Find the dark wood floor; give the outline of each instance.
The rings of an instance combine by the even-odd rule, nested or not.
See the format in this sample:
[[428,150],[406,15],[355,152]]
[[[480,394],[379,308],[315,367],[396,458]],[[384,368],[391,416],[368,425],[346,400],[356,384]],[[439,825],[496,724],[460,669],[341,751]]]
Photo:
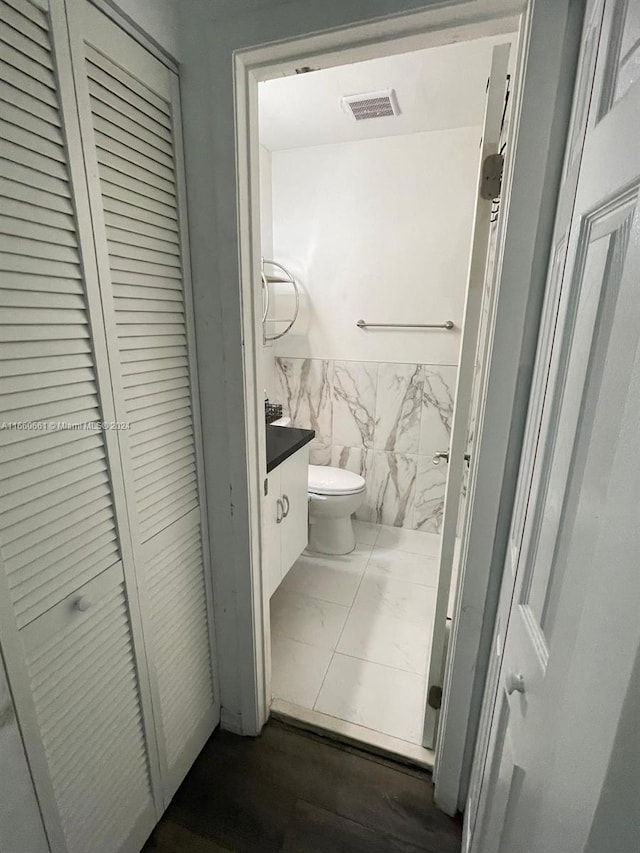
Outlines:
[[145,853],[213,853],[220,850],[241,853],[446,853],[460,853],[461,826],[434,808],[430,775],[296,729],[271,720],[259,738],[245,738],[221,731],[214,733],[185,780],[145,849]]

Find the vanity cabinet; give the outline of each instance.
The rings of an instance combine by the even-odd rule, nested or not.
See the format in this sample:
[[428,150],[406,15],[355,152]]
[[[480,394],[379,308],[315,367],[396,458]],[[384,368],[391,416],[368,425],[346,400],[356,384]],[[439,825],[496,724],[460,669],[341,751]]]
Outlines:
[[271,596],[291,567],[307,545],[308,539],[308,475],[309,455],[308,446],[298,450],[269,473],[267,479],[267,493],[265,497],[265,516],[266,580],[269,596]]

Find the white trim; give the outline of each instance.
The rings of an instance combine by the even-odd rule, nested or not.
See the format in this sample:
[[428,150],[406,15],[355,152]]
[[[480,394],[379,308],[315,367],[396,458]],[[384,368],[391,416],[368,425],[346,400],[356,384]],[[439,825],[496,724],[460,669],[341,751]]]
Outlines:
[[87,0],[94,6],[108,17],[171,71],[177,74],[179,70],[179,63],[164,47],[151,36],[143,30],[137,22],[126,14],[118,5],[116,0]]
[[211,552],[209,536],[207,500],[206,496],[202,426],[200,406],[200,390],[196,346],[189,236],[188,209],[184,160],[183,127],[180,93],[180,78],[178,73],[172,72],[170,76],[174,139],[174,164],[176,175],[182,268],[182,276],[188,349],[189,374],[192,392],[192,412],[197,464],[197,478],[204,574],[211,656],[212,677],[214,696],[214,716],[219,720],[220,710],[220,693],[214,625],[213,588],[213,575],[211,565]]
[[[496,315],[503,328],[495,336],[488,388],[492,399],[490,423],[500,424],[495,435],[485,435],[475,462],[486,515],[492,519],[480,541],[483,559],[471,582],[476,596],[479,587],[493,592],[499,585],[511,503],[516,477],[541,299],[564,142],[566,104],[572,88],[571,65],[562,54],[567,8],[579,5],[567,0],[556,3],[552,11],[538,0],[529,0],[539,27],[525,49],[535,46],[536,72],[528,82],[525,101],[531,136],[523,140],[514,172],[516,223],[508,230],[511,240],[506,264],[498,268],[510,285],[501,291]],[[262,400],[253,390],[261,387],[260,332],[258,312],[253,309],[259,293],[259,248],[254,244],[256,204],[259,193],[256,89],[258,81],[295,70],[301,64],[326,67],[447,43],[455,28],[457,40],[514,30],[517,24],[504,16],[521,12],[523,4],[485,3],[452,3],[433,9],[236,52],[234,58],[238,211],[238,236],[240,252],[242,322],[250,519],[260,520],[261,489],[258,471],[263,471],[263,425]],[[440,803],[446,811],[455,811],[465,782],[465,759],[475,732],[486,662],[481,661],[475,682],[471,676],[486,634],[491,637],[496,603],[488,599],[490,619],[476,609],[462,620],[449,657],[446,688],[454,693],[457,712],[450,715],[446,695],[437,747],[436,767]],[[267,718],[270,697],[267,693],[269,648],[261,640],[268,640],[268,603],[263,592],[253,594],[251,631],[255,694],[250,705],[243,702],[242,719],[245,733],[257,733]],[[261,528],[254,523],[251,528],[251,586],[261,591]],[[548,92],[548,100],[533,96],[534,84]],[[237,662],[240,671],[251,665],[245,657]],[[527,56],[523,56],[523,73],[531,74]],[[466,663],[463,669],[456,655],[462,653]],[[248,700],[251,687],[244,683],[244,693]],[[506,219],[510,205],[504,204],[503,215]],[[507,346],[509,356],[498,363]],[[509,293],[514,279],[516,293]],[[257,724],[251,732],[250,717]]]
[[264,417],[259,389],[263,387],[261,349],[262,342],[261,313],[255,309],[260,297],[260,247],[253,236],[259,233],[259,197],[258,82],[283,73],[291,73],[300,62],[327,67],[448,43],[452,41],[511,32],[518,23],[512,14],[521,6],[518,2],[498,15],[499,4],[482,3],[493,9],[493,16],[480,13],[479,3],[456,4],[456,17],[441,9],[407,15],[236,52],[234,56],[238,206],[238,236],[240,264],[245,410],[251,563],[253,667],[255,673],[253,701],[247,693],[252,688],[244,683],[245,697],[241,721],[225,717],[223,705],[223,727],[246,734],[257,734],[268,719],[271,700],[269,693],[271,666],[268,592],[262,581],[263,524],[261,484],[266,476]]
[[[490,363],[483,392],[473,476],[460,570],[459,591],[454,619],[458,626],[449,648],[445,677],[442,714],[447,720],[437,744],[435,771],[436,803],[449,814],[464,807],[476,736],[483,736],[478,727],[508,537],[523,439],[544,291],[569,120],[580,33],[581,5],[565,0],[549,5],[533,2],[524,28],[526,39],[519,60],[523,67],[514,112],[516,133],[506,172],[502,231],[497,251],[495,319],[491,324]],[[473,572],[465,573],[469,553],[473,555]]]
[[[459,514],[464,514],[465,504],[461,497],[465,471],[465,452],[468,446],[470,419],[473,415],[475,383],[482,381],[482,372],[476,373],[476,364],[480,365],[483,372],[486,367],[485,359],[476,355],[482,339],[484,301],[495,296],[495,289],[486,280],[490,246],[493,202],[481,197],[482,166],[486,157],[499,153],[502,121],[504,115],[509,63],[510,44],[494,45],[488,86],[479,160],[472,242],[468,266],[462,338],[457,373],[455,398],[449,448],[449,455],[440,546],[438,582],[429,665],[427,671],[427,697],[432,687],[442,687],[449,633],[447,625],[453,568],[457,550],[456,545]],[[427,701],[423,726],[423,745],[431,749],[435,747],[439,720],[439,710],[432,708]]]
[[358,724],[353,723],[280,699],[274,699],[271,708],[272,716],[276,716],[291,725],[314,731],[322,735],[349,745],[362,746],[373,752],[402,763],[432,771],[435,756],[433,751],[416,744],[382,733]]

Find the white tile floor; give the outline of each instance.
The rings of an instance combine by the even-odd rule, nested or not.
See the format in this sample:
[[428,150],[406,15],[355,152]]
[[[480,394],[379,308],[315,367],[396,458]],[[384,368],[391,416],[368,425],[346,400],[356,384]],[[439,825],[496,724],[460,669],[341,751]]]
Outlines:
[[431,534],[355,521],[357,544],[355,551],[344,558],[304,553],[293,567],[271,600],[272,680],[274,703],[288,703],[321,715],[324,722],[336,720],[336,730],[346,722],[408,744],[420,745],[425,704],[426,676],[436,594],[439,537]]

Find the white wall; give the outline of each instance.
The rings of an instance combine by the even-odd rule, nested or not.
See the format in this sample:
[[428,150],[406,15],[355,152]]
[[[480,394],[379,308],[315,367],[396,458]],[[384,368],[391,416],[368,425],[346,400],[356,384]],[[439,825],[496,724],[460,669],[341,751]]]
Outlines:
[[[477,176],[480,128],[471,127],[272,152],[273,234],[275,257],[296,271],[305,293],[302,316],[290,333],[276,343],[276,354],[284,356],[382,362],[457,364],[460,341]],[[355,325],[359,318],[374,322],[439,323],[451,319],[456,325],[455,330],[360,330]]]
[[[261,242],[261,254],[263,258],[270,259],[274,258],[273,235],[272,163],[272,156],[270,151],[261,144],[259,149],[260,187],[260,220]],[[275,351],[273,342],[263,343],[263,369],[264,391],[270,400],[274,400],[275,390]]]
[[272,208],[273,204],[272,197],[272,156],[270,151],[261,144],[259,150],[260,184],[260,207],[261,229],[261,243],[262,257],[273,258],[273,219]]
[[[433,466],[434,453],[448,447],[465,296],[481,133],[477,126],[276,151],[272,153],[274,257],[294,271],[303,289],[302,312],[291,332],[273,344],[276,356],[274,399],[282,404],[295,425],[314,429],[317,435],[311,448],[311,462],[349,468],[365,476],[367,491],[358,518],[437,533],[441,526],[445,484],[445,466]],[[399,323],[455,321],[455,330],[361,330],[355,325],[358,318]]]
[[150,36],[166,51],[175,59],[179,61],[181,57],[178,16],[185,7],[183,0],[116,0],[118,8]]

